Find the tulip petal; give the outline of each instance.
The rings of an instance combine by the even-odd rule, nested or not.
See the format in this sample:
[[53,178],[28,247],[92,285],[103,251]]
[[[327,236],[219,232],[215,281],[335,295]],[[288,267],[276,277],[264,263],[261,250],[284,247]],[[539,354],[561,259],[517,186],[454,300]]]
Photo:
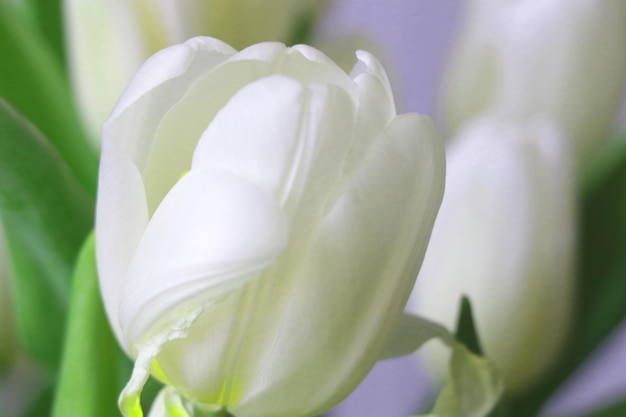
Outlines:
[[118,144],[131,158],[142,173],[152,148],[156,130],[165,113],[184,95],[195,80],[221,63],[237,51],[222,42],[208,37],[193,38],[182,44],[172,46],[157,53],[148,59],[137,72],[113,109],[111,116],[103,126],[103,134]]
[[[392,123],[383,139],[374,144],[361,168],[321,225],[308,254],[298,254],[303,261],[291,265],[292,270],[280,272],[288,277],[281,282],[290,296],[280,303],[259,300],[254,317],[280,317],[280,319],[250,324],[240,357],[239,371],[250,374],[251,384],[243,389],[245,393],[232,409],[233,414],[251,417],[262,416],[254,410],[264,410],[265,415],[310,415],[329,408],[354,388],[378,358],[387,334],[396,326],[420,265],[437,208],[443,192],[443,146],[431,122],[414,114],[397,117]],[[275,337],[270,350],[250,350],[247,346],[264,346],[258,341],[268,333]],[[288,388],[291,395],[286,399],[282,394]]]
[[388,78],[379,61],[369,53],[362,51],[358,51],[357,56],[359,60],[351,74],[358,89],[359,99],[358,116],[355,135],[356,139],[344,167],[344,177],[351,178],[356,169],[360,166],[366,156],[369,149],[374,142],[382,137],[384,130],[396,115],[395,104]]
[[120,305],[120,319],[127,345],[136,346],[146,342],[151,336],[167,330],[169,321],[179,319],[198,307],[203,307],[214,303],[255,276],[270,264],[286,243],[287,228],[286,217],[270,195],[259,188],[227,173],[206,169],[191,171],[177,183],[163,201],[151,219],[138,246],[126,277],[126,283]]
[[185,403],[184,399],[179,395],[170,387],[164,387],[159,393],[151,407],[148,417],[193,417],[193,410],[189,410]]
[[212,167],[225,170],[257,185],[271,193],[282,206],[291,211],[298,207],[306,192],[315,184],[315,202],[308,203],[319,206],[326,202],[320,190],[328,190],[334,182],[353,138],[352,128],[355,116],[354,104],[339,88],[317,84],[307,87],[290,78],[279,75],[260,80],[241,89],[218,114],[203,135],[194,154],[193,167]]
[[[324,55],[312,48],[287,48],[281,43],[269,42],[252,46],[232,56],[228,60],[195,81],[187,93],[174,105],[170,108],[161,120],[151,143],[150,156],[145,160],[144,179],[147,191],[149,211],[153,212],[162,198],[178,179],[181,173],[190,168],[192,155],[200,137],[211,123],[214,117],[229,101],[248,85],[270,76],[280,74],[296,79],[305,85],[329,84],[330,89],[347,91],[353,100],[358,99],[355,86],[351,79],[335,65],[329,66]],[[169,160],[167,165],[160,163],[165,159]]]
[[350,75],[355,82],[364,74],[368,74],[379,80],[385,91],[387,97],[387,102],[391,103],[393,113],[395,114],[395,106],[390,82],[386,72],[378,59],[367,51],[360,50],[356,52],[356,54],[358,60]]
[[[280,75],[260,80],[242,88],[215,118],[203,136],[195,152],[192,170],[207,168],[224,170],[258,185],[274,195],[290,216],[290,252],[296,260],[299,251],[322,218],[352,138],[355,115],[354,106],[348,96],[336,87],[316,84],[307,87],[289,78]],[[250,305],[251,299],[259,299],[255,294],[268,290],[248,288],[211,308],[195,323],[186,339],[169,342],[158,357],[159,363],[170,380],[189,397],[209,402],[219,401],[223,386],[228,386],[234,378],[230,359],[240,343],[238,333],[246,333],[247,315],[257,315]],[[273,293],[279,286],[281,294],[288,289],[280,284],[283,280],[266,274],[261,288],[271,287]],[[264,346],[271,346],[271,337],[269,332],[263,336],[268,342]],[[272,269],[286,268],[278,259]],[[292,257],[285,253],[280,259]]]
[[304,110],[308,100],[306,89],[300,82],[283,76],[274,76],[269,78],[262,79],[243,88],[234,95],[227,104],[217,115],[202,136],[195,150],[192,167],[210,167],[224,170],[256,184],[273,195],[282,205],[289,190],[292,171],[299,165],[296,160],[309,144],[314,147],[318,145],[313,141],[308,141],[301,125]]
[[248,47],[229,59],[229,63],[236,63],[237,67],[242,69],[246,68],[250,71],[257,74],[256,78],[277,74],[282,74],[297,79],[305,84],[320,83],[336,85],[341,87],[353,97],[357,97],[354,84],[349,76],[334,62],[323,53],[315,48],[305,45],[299,45],[288,47],[281,43],[275,42],[267,42]]
[[118,147],[114,142],[105,139],[102,144],[102,151],[100,167],[96,222],[96,248],[100,288],[108,318],[119,342],[129,352],[129,346],[124,343],[118,315],[119,304],[129,264],[148,222],[148,216],[144,188],[140,173],[130,159]]
[[224,417],[228,414],[223,411],[221,407],[210,407],[202,406],[181,396],[176,390],[169,386],[162,389],[153,404],[148,417],[192,417],[200,415],[206,417]]

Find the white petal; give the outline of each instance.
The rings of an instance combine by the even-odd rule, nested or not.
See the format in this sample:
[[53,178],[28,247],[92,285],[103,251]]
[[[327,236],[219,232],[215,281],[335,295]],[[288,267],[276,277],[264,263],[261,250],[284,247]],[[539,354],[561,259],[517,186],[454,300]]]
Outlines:
[[[281,308],[288,299],[292,276],[286,271],[304,255],[301,250],[327,210],[331,194],[339,195],[335,182],[341,170],[344,157],[353,135],[354,107],[348,96],[336,87],[320,85],[305,86],[283,75],[260,80],[242,89],[217,116],[203,137],[196,151],[193,170],[204,167],[219,168],[271,190],[277,195],[287,194],[285,204],[289,209],[291,227],[289,248],[261,278],[207,310],[190,329],[187,338],[172,341],[164,346],[158,360],[168,379],[189,396],[210,403],[216,401],[233,401],[255,373],[258,362],[248,368],[242,368],[239,352],[243,350],[242,345],[254,346],[254,358],[272,349],[281,319]],[[255,341],[247,344],[241,338],[251,338]],[[260,328],[256,324],[260,319],[264,323]],[[264,310],[261,314],[257,309],[260,304]]]
[[96,249],[100,288],[108,317],[118,341],[129,352],[131,347],[124,344],[118,316],[118,310],[126,275],[130,261],[148,222],[148,216],[144,189],[140,173],[130,159],[120,151],[114,142],[104,138],[102,145],[96,215]]
[[[326,65],[312,63],[296,50],[286,49],[284,45],[277,43],[266,43],[253,46],[233,56],[226,62],[193,83],[189,91],[160,121],[145,167],[144,174],[150,212],[154,210],[167,191],[177,180],[181,173],[189,169],[192,155],[199,138],[217,113],[243,87],[265,77],[278,74],[288,75],[304,84],[328,83],[348,92],[356,99],[355,86],[348,76],[338,69]],[[169,161],[167,165],[161,163],[165,157]]]
[[284,206],[291,208],[297,207],[310,189],[312,184],[316,183],[317,205],[324,204],[324,190],[328,190],[336,178],[352,140],[352,130],[355,110],[349,98],[339,88],[315,84],[309,88],[294,80],[283,76],[274,76],[257,81],[240,90],[218,114],[203,135],[194,153],[193,167],[216,167],[227,171],[258,185],[272,194]]
[[314,147],[316,143],[307,141],[301,125],[307,107],[308,95],[305,87],[295,80],[282,76],[274,76],[259,80],[239,90],[218,114],[203,134],[194,152],[192,168],[207,167],[216,167],[232,173],[248,181],[256,184],[273,195],[282,205],[290,188],[292,172],[298,168],[298,156],[310,146]]
[[[395,328],[418,270],[443,190],[443,149],[438,136],[430,123],[413,114],[398,117],[390,126],[385,138],[373,146],[367,159],[347,189],[322,224],[308,254],[298,254],[304,260],[292,265],[292,269],[281,272],[287,276],[280,281],[290,296],[281,303],[257,303],[255,316],[276,318],[250,325],[245,346],[259,346],[254,339],[269,333],[274,337],[271,348],[253,351],[248,348],[242,352],[238,369],[248,371],[254,378],[237,405],[232,408],[234,414],[250,417],[261,416],[256,410],[264,410],[265,415],[312,415],[327,409],[350,392],[378,359],[387,335]],[[290,392],[289,398],[284,398],[285,389]]]
[[227,45],[213,38],[198,37],[181,44],[164,49],[148,59],[135,75],[115,106],[111,115],[103,127],[103,133],[116,143],[124,152],[128,154],[142,173],[152,147],[157,127],[166,112],[185,94],[192,83],[201,75],[210,71],[235,51]]
[[[287,47],[283,44],[275,42],[267,42],[251,46],[241,51],[230,59],[229,62],[236,62],[240,65],[248,64],[255,68],[257,73],[257,78],[274,74],[282,74],[298,80],[304,84],[325,83],[336,85],[347,91],[352,97],[356,99],[356,92],[354,84],[348,75],[321,51],[306,45],[298,45],[291,47]],[[265,61],[265,66],[258,64]],[[262,68],[264,72],[260,72]]]
[[384,88],[386,95],[386,100],[392,107],[392,111],[395,115],[395,106],[393,96],[389,79],[382,65],[379,60],[367,51],[359,50],[356,54],[358,61],[351,73],[351,77],[356,81],[364,74],[368,74],[376,78]]
[[[210,70],[236,52],[233,48],[218,39],[207,37],[195,37],[183,43],[171,46],[156,53],[146,60],[137,73],[132,79],[117,103],[111,116],[116,117],[151,91],[169,81],[183,76],[192,71],[192,66],[200,67],[193,69],[202,71],[198,73],[193,72],[188,75],[192,81],[199,75]],[[168,90],[177,90],[173,87]]]
[[371,55],[363,51],[357,51],[359,61],[351,74],[358,89],[358,96],[359,108],[355,135],[356,139],[348,157],[344,171],[344,175],[351,177],[355,170],[359,167],[373,143],[381,138],[384,131],[396,114],[394,101],[386,74],[378,61]]
[[286,244],[287,225],[285,216],[272,197],[253,185],[231,175],[214,170],[191,170],[168,194],[152,217],[137,249],[128,273],[120,307],[120,318],[127,345],[136,345],[166,327],[168,321],[183,316],[197,306],[209,305],[252,278],[269,265]]

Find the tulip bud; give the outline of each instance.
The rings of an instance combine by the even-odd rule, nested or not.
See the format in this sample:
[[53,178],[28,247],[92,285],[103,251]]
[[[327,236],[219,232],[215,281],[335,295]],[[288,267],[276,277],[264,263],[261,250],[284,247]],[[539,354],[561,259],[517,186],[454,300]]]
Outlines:
[[503,116],[527,121],[540,117],[554,120],[572,141],[574,156],[579,162],[593,152],[605,135],[620,106],[626,82],[626,3],[622,0],[532,0],[520,1],[498,0],[473,0],[468,2],[468,10],[445,80],[441,104],[444,121],[450,133],[458,133],[464,124],[483,111],[500,111]]
[[[495,119],[482,118],[469,125],[447,150],[447,173],[445,194],[413,296],[412,310],[427,318],[454,327],[457,315],[458,300],[464,295],[468,295],[472,303],[476,325],[484,352],[502,374],[509,393],[519,392],[537,380],[554,360],[565,338],[569,322],[573,287],[574,211],[574,195],[570,155],[558,131],[551,124],[537,122],[524,125],[518,125]],[[444,351],[434,346],[425,351],[426,364],[439,378],[445,374]]]
[[135,370],[119,401],[124,415],[140,415],[137,397],[149,372],[201,407],[225,407],[238,417],[291,417],[320,414],[346,396],[372,367],[399,320],[422,259],[443,190],[444,165],[443,148],[431,121],[414,113],[397,116],[387,76],[378,61],[365,51],[357,54],[359,62],[349,76],[318,50],[302,45],[289,48],[277,43],[257,44],[238,53],[223,42],[209,38],[196,38],[156,53],[140,68],[104,125],[96,221],[97,261],[105,309],[119,342],[135,360]]
[[153,1],[133,0],[64,0],[64,12],[70,71],[79,109],[94,143],[99,143],[101,125],[108,115],[124,87],[143,62],[152,54],[160,49],[183,41],[193,36],[208,35],[219,38],[237,47],[243,47],[262,41],[288,41],[305,21],[315,14],[322,0],[157,0]]

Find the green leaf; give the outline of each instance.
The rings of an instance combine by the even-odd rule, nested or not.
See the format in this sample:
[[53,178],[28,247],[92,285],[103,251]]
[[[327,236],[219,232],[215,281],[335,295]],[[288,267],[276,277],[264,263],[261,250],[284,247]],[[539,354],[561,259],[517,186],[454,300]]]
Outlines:
[[48,416],[51,410],[53,390],[51,386],[47,386],[36,398],[30,406],[24,413],[22,417],[39,417]]
[[287,36],[286,43],[287,45],[310,44],[313,38],[315,26],[320,17],[324,14],[327,4],[327,0],[315,0],[309,1],[308,7],[304,7],[300,14],[296,16],[293,16],[294,24],[291,33]]
[[473,353],[480,356],[482,355],[482,351],[474,321],[470,300],[467,296],[463,296],[460,305],[459,317],[458,317],[456,333],[456,339],[463,344]]
[[60,355],[73,264],[80,245],[93,225],[93,201],[73,175],[57,152],[33,126],[0,100],[0,215],[3,221],[11,271],[11,285],[13,306],[18,336],[23,346],[32,356],[52,370],[56,368]]
[[[449,366],[448,378],[436,401],[432,412],[424,417],[486,417],[494,407],[502,395],[504,388],[503,382],[491,364],[484,358],[473,353],[461,343],[457,341],[447,329],[441,325],[418,316],[405,314],[401,320],[395,333],[390,338],[388,345],[384,350],[383,358],[387,358],[408,353],[417,349],[429,340],[438,339],[452,350]],[[466,299],[462,315],[463,321],[471,318],[471,309]]]
[[80,253],[74,275],[66,339],[60,376],[53,409],[53,417],[109,417],[120,414],[117,408],[117,397],[119,393],[118,362],[122,355],[108,324],[103,308],[99,292],[95,260],[94,237],[92,233],[86,241]]
[[621,417],[626,416],[626,400],[622,400],[621,402],[618,402],[600,410],[597,410],[589,414],[586,414],[585,417]]
[[32,24],[25,22],[21,11],[9,3],[0,2],[0,55],[2,59],[0,74],[0,98],[3,98],[28,119],[44,134],[57,149],[74,174],[78,177],[80,182],[91,195],[95,197],[97,170],[97,157],[86,138],[75,110],[68,83],[62,69],[61,62],[53,53],[45,40]]
[[[106,417],[119,415],[117,398],[130,376],[132,364],[118,345],[111,331],[104,311],[98,286],[94,247],[94,237],[92,233],[87,239],[81,251],[75,268],[62,364],[53,410],[52,417],[71,417],[75,416]],[[142,397],[142,406],[148,410],[162,386],[151,379],[146,385]]]
[[582,182],[580,205],[581,209],[579,237],[578,291],[573,320],[574,326],[560,359],[551,373],[524,395],[516,399],[511,408],[513,416],[535,416],[550,397],[574,372],[607,337],[626,316],[626,221],[626,135],[608,142],[605,148],[587,170]]
[[457,342],[452,345],[452,354],[449,366],[449,377],[435,403],[434,409],[429,416],[434,417],[485,417],[492,411],[498,402],[504,390],[504,385],[493,367],[485,358],[475,355],[463,345]]
[[49,44],[52,50],[63,67],[65,60],[63,30],[62,25],[61,0],[26,0],[33,16],[34,20],[40,31],[43,37]]

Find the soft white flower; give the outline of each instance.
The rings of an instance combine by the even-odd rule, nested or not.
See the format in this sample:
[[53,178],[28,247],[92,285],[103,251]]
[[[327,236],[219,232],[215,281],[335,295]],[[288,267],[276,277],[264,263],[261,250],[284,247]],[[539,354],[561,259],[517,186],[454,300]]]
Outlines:
[[458,134],[463,125],[482,112],[499,112],[502,116],[528,121],[538,117],[552,118],[560,126],[573,144],[574,157],[582,161],[602,142],[621,102],[626,81],[626,3],[622,0],[472,0],[467,2],[467,10],[447,75],[444,79],[441,107],[443,118],[450,133]]
[[[470,296],[478,332],[486,355],[502,373],[510,393],[520,391],[536,380],[553,362],[567,333],[574,280],[573,267],[575,211],[571,158],[565,142],[557,130],[551,124],[540,122],[521,124],[490,118],[481,118],[470,125],[447,148],[446,191],[422,268],[415,287],[412,310],[430,319],[444,323],[453,329],[456,322],[458,301],[462,295]],[[427,365],[440,377],[446,373],[443,350],[433,347],[425,353]]]
[[238,417],[294,417],[320,414],[346,396],[370,370],[398,321],[418,271],[443,191],[444,166],[443,147],[431,121],[414,113],[397,116],[387,76],[377,60],[365,51],[357,54],[359,61],[349,76],[319,51],[303,45],[289,48],[277,43],[258,44],[239,52],[212,38],[196,38],[161,51],[149,59],[136,75],[104,125],[96,222],[97,261],[105,308],[117,338],[135,360],[135,371],[120,400],[125,415],[138,414],[137,396],[150,367],[154,375],[199,404],[226,406]]
[[78,106],[93,141],[98,143],[101,124],[109,114],[116,100],[132,76],[149,56],[161,49],[181,42],[193,36],[206,35],[217,37],[237,47],[243,47],[262,41],[288,41],[303,22],[314,15],[322,0],[88,0],[64,0],[64,15],[70,72]]

